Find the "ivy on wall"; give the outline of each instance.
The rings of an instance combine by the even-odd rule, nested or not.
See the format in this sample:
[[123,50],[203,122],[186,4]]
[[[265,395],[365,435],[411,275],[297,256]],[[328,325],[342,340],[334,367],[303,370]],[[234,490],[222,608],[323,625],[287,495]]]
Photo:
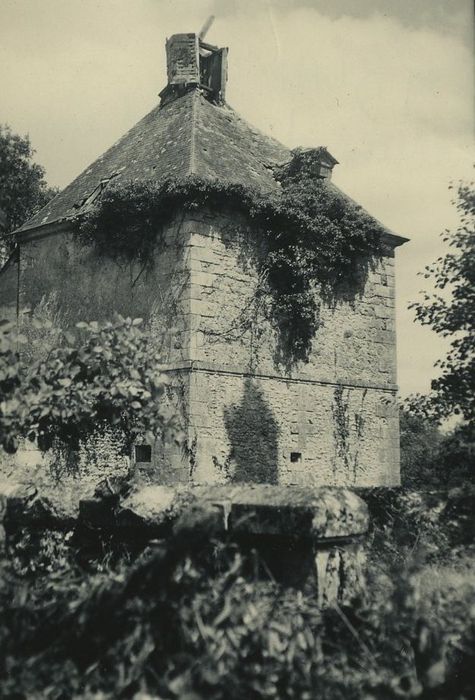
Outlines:
[[356,482],[359,465],[359,458],[361,443],[364,436],[366,423],[364,405],[368,390],[364,388],[361,392],[360,405],[358,410],[350,413],[351,399],[351,389],[339,384],[334,389],[333,401],[331,408],[333,420],[333,432],[335,448],[334,472],[336,477],[337,457],[344,466],[345,473],[348,479],[351,468],[354,482]]
[[275,172],[275,178],[281,185],[275,193],[264,193],[251,186],[223,181],[211,181],[193,175],[183,179],[171,178],[158,183],[150,181],[134,182],[108,187],[88,211],[79,214],[75,221],[76,238],[83,244],[94,248],[97,255],[111,258],[118,262],[136,261],[145,269],[153,267],[156,252],[164,246],[163,229],[177,213],[196,210],[237,211],[245,215],[251,228],[253,245],[251,252],[246,248],[245,254],[250,255],[260,277],[264,279],[269,301],[269,317],[278,337],[280,361],[290,366],[296,361],[308,359],[312,339],[318,327],[318,308],[316,290],[322,298],[335,299],[344,290],[345,297],[356,294],[370,262],[381,253],[381,225],[329,183],[315,176],[315,163],[319,150],[303,151],[297,149],[289,163]]
[[334,390],[334,400],[332,404],[332,409],[336,454],[343,462],[345,469],[345,474],[348,470],[350,465],[350,454],[349,450],[350,432],[349,399],[349,389],[345,398],[344,393],[344,386],[338,385]]

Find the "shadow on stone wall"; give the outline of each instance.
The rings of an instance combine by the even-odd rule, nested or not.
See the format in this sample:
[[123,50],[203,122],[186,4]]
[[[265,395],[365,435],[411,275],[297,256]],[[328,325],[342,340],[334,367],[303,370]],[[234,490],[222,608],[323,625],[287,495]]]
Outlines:
[[245,380],[243,396],[239,405],[225,408],[224,413],[224,422],[231,447],[228,460],[234,467],[231,479],[236,482],[261,483],[275,484],[278,480],[278,441],[279,429],[273,414],[264,399],[261,391],[250,378]]

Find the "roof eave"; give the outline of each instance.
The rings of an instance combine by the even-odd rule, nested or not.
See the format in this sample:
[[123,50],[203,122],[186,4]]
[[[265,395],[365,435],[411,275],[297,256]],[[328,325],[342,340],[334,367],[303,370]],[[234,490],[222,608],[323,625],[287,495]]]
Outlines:
[[393,249],[400,246],[410,241],[410,239],[406,237],[396,234],[389,230],[384,227],[383,229],[382,236],[383,242],[389,244]]
[[[20,228],[7,235],[15,239],[16,242],[24,242],[32,240],[36,240],[60,233],[70,232],[73,230],[72,219],[65,216],[65,218],[41,225],[29,228]],[[399,247],[410,241],[410,239],[395,233],[380,223],[382,231],[381,235],[383,242],[394,248]]]
[[398,247],[410,241],[410,239],[395,233],[389,229],[375,217],[371,214],[361,205],[331,180],[326,180],[330,187],[336,191],[348,201],[362,211],[378,224],[381,230],[381,234],[384,241],[386,243],[394,248]]
[[8,235],[12,236],[18,242],[23,242],[40,239],[52,235],[72,231],[72,223],[71,218],[65,218],[67,217],[55,221],[29,228],[20,227]]

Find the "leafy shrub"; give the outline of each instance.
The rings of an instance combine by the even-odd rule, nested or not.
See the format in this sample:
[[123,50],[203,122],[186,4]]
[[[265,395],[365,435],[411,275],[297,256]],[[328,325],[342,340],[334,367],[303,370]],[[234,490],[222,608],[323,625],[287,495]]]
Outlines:
[[[138,698],[145,697],[222,700],[286,699],[360,700],[433,699],[468,700],[473,689],[470,671],[473,655],[475,611],[471,611],[474,588],[468,577],[443,577],[444,584],[428,587],[418,562],[410,559],[383,568],[373,565],[367,599],[354,609],[318,608],[314,596],[250,577],[247,563],[234,547],[213,543],[212,519],[192,519],[178,526],[169,545],[155,543],[134,561],[107,562],[84,571],[71,550],[69,556],[56,540],[50,545],[43,541],[37,553],[42,564],[34,572],[12,564],[18,557],[18,542],[9,546],[10,560],[4,560],[0,589],[0,690],[3,698],[39,697]],[[44,566],[44,552],[49,551],[52,567]]]
[[433,487],[438,475],[437,468],[437,460],[442,439],[438,424],[425,417],[401,407],[400,412],[400,443],[401,465],[401,481],[404,487],[411,488],[428,488]]
[[357,489],[358,494],[368,503],[372,543],[372,553],[375,559],[383,559],[387,564],[394,565],[401,564],[413,553],[422,553],[427,560],[446,557],[450,551],[451,544],[448,528],[442,525],[442,516],[447,500],[447,492],[416,491],[412,489],[383,487],[379,488]]
[[465,485],[475,485],[475,423],[462,424],[445,434],[441,442],[438,460],[439,466],[439,473],[441,476],[441,481],[446,486],[450,488]]
[[6,220],[0,230],[0,263],[4,262],[4,253],[11,251],[14,240],[8,234],[20,226],[37,211],[47,204],[50,199],[59,191],[55,188],[48,187],[45,178],[45,171],[43,167],[32,160],[35,153],[28,136],[21,136],[12,132],[8,124],[0,124],[0,207],[5,216]]
[[415,556],[423,559],[424,563],[435,566],[456,565],[460,558],[465,558],[468,551],[475,546],[475,523],[473,517],[475,506],[475,487],[468,484],[448,490],[420,491],[402,488],[386,488],[358,489],[358,494],[368,503],[370,518],[371,557],[376,565],[382,564],[390,567],[404,565],[407,559]]
[[176,425],[174,419],[164,400],[167,378],[160,370],[160,359],[147,332],[141,329],[141,319],[124,319],[119,317],[117,322],[100,325],[96,322],[77,324],[75,331],[60,332],[58,344],[45,359],[26,361],[19,350],[27,339],[11,324],[4,322],[0,328],[0,427],[1,445],[6,452],[13,453],[17,450],[20,438],[36,441],[43,452],[53,446],[60,450],[78,450],[81,442],[104,426],[116,429],[123,437],[123,449],[127,451],[138,435],[149,435],[171,434]]
[[415,489],[446,489],[474,483],[475,473],[475,424],[461,423],[450,431],[442,432],[437,420],[424,414],[413,405],[402,408],[400,412],[401,481],[404,487]]
[[450,337],[450,348],[446,357],[436,363],[442,370],[441,375],[432,381],[431,387],[432,391],[427,397],[414,397],[415,402],[424,403],[427,412],[440,417],[462,416],[466,422],[475,420],[475,395],[474,388],[475,366],[475,295],[474,290],[475,268],[475,188],[473,182],[468,183],[460,182],[457,188],[457,197],[454,201],[459,217],[459,226],[453,231],[446,230],[441,234],[443,241],[448,243],[451,250],[425,269],[424,277],[433,279],[435,290],[432,294],[424,293],[422,301],[412,303],[409,307],[415,309],[417,320],[443,337]]

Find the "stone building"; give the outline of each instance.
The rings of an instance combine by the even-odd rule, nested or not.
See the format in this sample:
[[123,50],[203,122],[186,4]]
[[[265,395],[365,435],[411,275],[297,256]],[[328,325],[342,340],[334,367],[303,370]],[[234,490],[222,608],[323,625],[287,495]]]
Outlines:
[[[246,217],[230,209],[179,211],[163,233],[166,244],[144,275],[133,261],[126,267],[77,245],[71,233],[71,219],[86,209],[111,184],[197,175],[205,179],[250,184],[267,193],[279,189],[275,170],[292,159],[290,150],[250,126],[225,103],[227,51],[204,43],[196,34],[178,34],[167,41],[168,82],[157,106],[17,232],[17,251],[0,274],[0,317],[18,317],[21,324],[35,314],[49,314],[64,324],[112,318],[113,312],[146,319],[160,347],[174,391],[171,396],[183,424],[188,443],[180,448],[169,444],[137,445],[134,459],[160,483],[221,481],[226,479],[289,484],[395,485],[399,483],[399,438],[396,366],[394,249],[406,240],[385,229],[382,234],[385,254],[371,265],[361,294],[350,301],[343,298],[333,305],[321,301],[321,323],[314,337],[309,360],[284,369],[276,360],[276,336],[268,321],[261,321],[258,334],[253,323],[235,331],[243,310],[249,305],[257,283],[257,270],[242,258],[238,241],[249,235]],[[329,188],[337,188],[330,178],[337,161],[324,149],[317,149],[318,174]]]

